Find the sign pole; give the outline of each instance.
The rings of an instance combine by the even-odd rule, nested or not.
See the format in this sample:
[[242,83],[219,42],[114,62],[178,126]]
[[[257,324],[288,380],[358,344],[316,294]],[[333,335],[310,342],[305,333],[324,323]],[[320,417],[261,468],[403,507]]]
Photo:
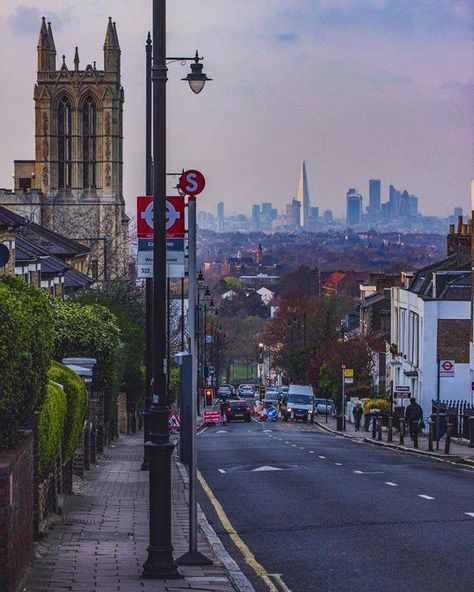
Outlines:
[[342,369],[342,400],[341,404],[342,412],[342,431],[345,431],[345,366],[343,366]]
[[438,353],[437,358],[437,397],[436,402],[437,400],[436,421],[436,449],[439,450],[440,434],[440,356]]
[[197,388],[196,327],[197,283],[196,274],[196,199],[190,196],[188,202],[188,326],[191,360],[191,442],[191,446],[189,470],[189,550],[176,561],[181,565],[209,565],[213,562],[197,550],[197,501],[196,497],[197,479],[197,400],[196,396]]

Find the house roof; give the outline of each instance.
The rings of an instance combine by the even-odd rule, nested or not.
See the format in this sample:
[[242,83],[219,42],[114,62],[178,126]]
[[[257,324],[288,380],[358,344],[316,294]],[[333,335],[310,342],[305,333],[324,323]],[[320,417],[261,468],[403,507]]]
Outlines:
[[332,282],[337,283],[341,281],[345,278],[347,274],[342,272],[334,272],[330,274],[330,275],[326,280],[326,282]]
[[456,254],[442,260],[420,269],[415,274],[410,284],[408,289],[423,298],[450,299],[459,300],[470,299],[470,295],[467,294],[467,286],[471,286],[470,269],[470,265],[468,260],[459,260]]
[[0,227],[18,227],[25,223],[25,219],[4,207],[5,206],[0,206]]

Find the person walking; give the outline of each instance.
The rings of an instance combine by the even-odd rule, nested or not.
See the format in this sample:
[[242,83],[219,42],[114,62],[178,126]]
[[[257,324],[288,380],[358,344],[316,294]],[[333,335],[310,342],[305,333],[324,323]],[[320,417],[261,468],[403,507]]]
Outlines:
[[423,411],[420,405],[416,401],[416,400],[413,396],[410,400],[410,403],[407,407],[405,411],[405,420],[409,427],[409,431],[411,439],[414,440],[414,436],[415,428],[418,432],[419,428],[419,424],[423,417]]
[[354,418],[355,427],[355,431],[359,431],[360,427],[361,419],[363,415],[363,410],[362,406],[360,402],[357,402],[353,409],[352,413]]

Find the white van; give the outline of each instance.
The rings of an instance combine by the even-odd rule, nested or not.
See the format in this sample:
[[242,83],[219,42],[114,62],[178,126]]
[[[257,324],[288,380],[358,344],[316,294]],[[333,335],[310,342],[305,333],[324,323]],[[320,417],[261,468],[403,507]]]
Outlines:
[[282,411],[283,420],[286,421],[293,415],[295,421],[299,420],[306,421],[308,418],[308,411],[309,413],[311,422],[314,422],[314,415],[315,411],[314,406],[314,395],[312,386],[308,385],[296,385],[290,384],[287,396]]

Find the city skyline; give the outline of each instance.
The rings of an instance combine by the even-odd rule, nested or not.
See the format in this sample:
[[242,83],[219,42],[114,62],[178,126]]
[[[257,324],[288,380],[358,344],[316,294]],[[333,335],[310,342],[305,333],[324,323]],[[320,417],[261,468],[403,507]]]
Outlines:
[[[238,5],[207,0],[198,8],[187,0],[170,7],[170,51],[192,54],[197,46],[206,59],[206,70],[214,80],[197,99],[179,82],[184,70],[170,66],[169,101],[169,167],[174,170],[188,165],[204,170],[208,186],[199,206],[210,211],[222,200],[229,211],[237,201],[248,206],[267,195],[280,209],[295,196],[295,173],[304,157],[311,177],[313,205],[343,214],[347,187],[363,187],[367,178],[384,178],[388,184],[407,186],[424,201],[426,214],[447,215],[457,204],[467,210],[473,158],[471,98],[472,82],[472,2],[416,2],[362,1],[355,9],[352,2],[304,1],[294,8],[279,0],[260,7],[244,0]],[[8,140],[0,149],[0,185],[10,187],[13,160],[34,157],[32,92],[35,78],[35,54],[38,26],[43,13],[53,23],[59,56],[65,54],[68,67],[73,68],[74,46],[78,45],[83,63],[100,63],[103,37],[102,22],[110,13],[117,22],[121,38],[125,97],[124,130],[125,135],[124,182],[128,211],[133,212],[135,195],[143,192],[143,73],[144,43],[150,17],[148,3],[140,1],[138,9],[107,0],[98,5],[88,0],[73,8],[57,0],[45,0],[40,7],[5,0],[0,8],[0,37],[2,41],[2,79],[9,81],[0,88],[2,107],[0,122]],[[276,57],[280,65],[278,80],[269,75]],[[283,107],[287,115],[283,120],[276,115]],[[196,19],[196,10],[207,15],[206,19]],[[229,185],[228,178],[238,178],[238,184]]]

